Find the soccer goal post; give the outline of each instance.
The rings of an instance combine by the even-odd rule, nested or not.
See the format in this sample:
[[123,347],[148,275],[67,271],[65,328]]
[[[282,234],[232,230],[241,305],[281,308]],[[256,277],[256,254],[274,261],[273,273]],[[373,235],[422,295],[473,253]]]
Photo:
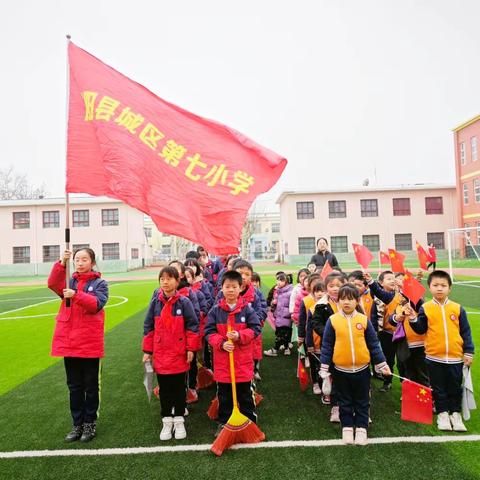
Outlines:
[[[453,269],[464,268],[480,268],[480,227],[467,227],[447,230],[447,245],[449,272],[452,279],[455,283],[460,283],[458,280],[458,273],[456,276]],[[464,284],[469,282],[460,282]]]

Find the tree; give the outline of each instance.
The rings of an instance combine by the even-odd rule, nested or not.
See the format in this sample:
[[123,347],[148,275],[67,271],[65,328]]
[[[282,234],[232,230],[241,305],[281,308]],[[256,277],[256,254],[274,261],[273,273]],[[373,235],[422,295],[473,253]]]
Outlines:
[[27,174],[22,174],[15,172],[13,165],[4,169],[0,169],[0,200],[36,199],[43,198],[46,194],[46,188],[44,182],[38,187],[29,184]]

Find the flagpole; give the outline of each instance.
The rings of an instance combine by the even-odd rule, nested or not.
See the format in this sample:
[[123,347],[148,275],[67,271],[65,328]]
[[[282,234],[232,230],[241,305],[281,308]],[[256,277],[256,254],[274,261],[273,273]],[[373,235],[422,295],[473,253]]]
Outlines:
[[[70,87],[69,82],[70,78],[69,73],[69,67],[68,48],[71,38],[71,36],[67,33],[66,38],[67,53],[66,64],[66,110],[65,133],[65,164],[67,170],[67,160],[68,138],[69,102],[69,89]],[[66,217],[65,226],[65,238],[66,250],[70,250],[70,210],[69,193],[67,190],[65,181],[65,219]],[[65,265],[66,269],[66,288],[69,288],[70,284],[70,261],[67,261]],[[66,299],[66,307],[70,307],[70,299]]]

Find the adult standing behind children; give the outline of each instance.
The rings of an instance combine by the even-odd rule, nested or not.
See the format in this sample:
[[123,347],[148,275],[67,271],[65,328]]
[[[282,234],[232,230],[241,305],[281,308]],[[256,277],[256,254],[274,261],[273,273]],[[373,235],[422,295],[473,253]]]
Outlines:
[[70,394],[70,408],[73,421],[73,430],[64,438],[68,443],[79,439],[83,442],[87,442],[95,438],[97,414],[100,402],[99,389],[100,360],[104,355],[104,307],[108,299],[108,285],[99,272],[94,271],[95,261],[95,252],[89,248],[83,248],[76,251],[73,256],[75,271],[66,288],[66,265],[73,253],[65,251],[61,260],[53,265],[48,281],[48,287],[62,299],[60,310],[56,318],[51,354],[55,357],[64,357],[67,382]]
[[317,252],[312,257],[310,263],[315,263],[316,266],[322,268],[325,264],[327,260],[332,268],[339,267],[338,262],[334,254],[331,253],[328,249],[328,242],[326,238],[320,237],[317,241]]

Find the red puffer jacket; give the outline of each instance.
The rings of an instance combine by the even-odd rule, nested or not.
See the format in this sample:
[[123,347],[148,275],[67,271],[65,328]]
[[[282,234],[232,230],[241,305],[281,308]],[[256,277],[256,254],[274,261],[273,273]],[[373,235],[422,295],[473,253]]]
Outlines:
[[[102,280],[99,272],[92,271],[87,273],[74,273],[70,282],[70,288],[77,292],[71,300],[70,307],[66,307],[65,300],[63,300],[57,317],[52,344],[51,355],[57,357],[99,358],[104,356],[104,318],[105,314],[103,308],[108,299],[108,285],[106,281]],[[63,299],[63,290],[66,284],[65,268],[60,261],[54,264],[48,280],[48,287]]]
[[254,367],[253,359],[254,347],[254,338],[260,334],[261,330],[260,322],[254,310],[240,298],[235,308],[232,311],[223,297],[218,304],[213,307],[208,313],[207,322],[205,329],[205,335],[207,340],[213,349],[214,363],[214,379],[218,382],[227,383],[231,383],[229,355],[223,348],[223,343],[228,340],[226,336],[229,324],[233,330],[239,331],[240,336],[239,341],[235,342],[234,357],[234,361],[236,382],[247,382],[252,380]]
[[190,370],[190,365],[187,361],[187,351],[195,351],[199,349],[199,323],[192,304],[188,298],[180,295],[177,291],[172,297],[165,297],[161,289],[154,292],[144,323],[144,334],[142,348],[145,353],[153,354],[153,364],[155,372],[164,375],[181,373]]

